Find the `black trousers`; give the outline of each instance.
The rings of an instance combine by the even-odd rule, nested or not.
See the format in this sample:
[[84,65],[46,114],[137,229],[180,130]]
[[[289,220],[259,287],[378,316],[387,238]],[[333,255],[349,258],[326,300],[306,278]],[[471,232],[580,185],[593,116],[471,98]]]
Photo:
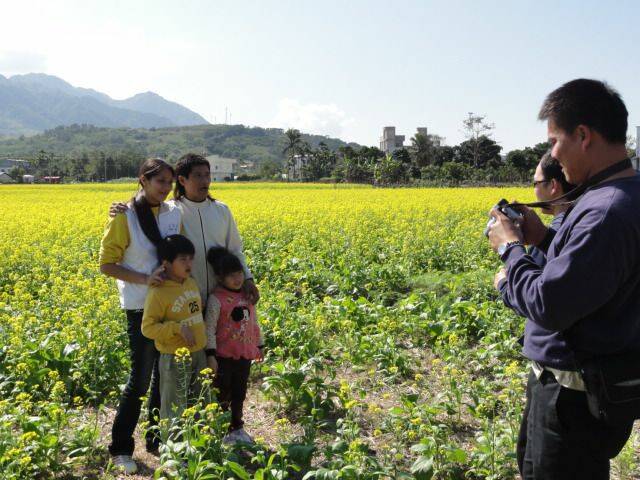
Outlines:
[[531,370],[527,386],[527,399],[517,444],[517,456],[518,466],[523,480],[602,480],[609,479],[610,459],[615,457],[624,446],[630,436],[633,423],[613,427],[595,419],[589,412],[585,393],[560,386],[550,372],[544,371],[539,380]]
[[[127,310],[128,333],[130,349],[131,371],[126,385],[122,394],[112,428],[112,442],[109,446],[109,452],[113,455],[132,455],[135,445],[133,434],[139,419],[142,403],[141,397],[145,396],[151,384],[148,406],[148,418],[150,426],[156,426],[159,413],[160,403],[158,360],[159,355],[153,341],[143,336],[141,330],[142,310]],[[147,432],[146,437],[147,449],[157,448],[158,440],[154,432]]]
[[218,370],[215,378],[215,382],[214,386],[219,390],[219,394],[218,398],[221,408],[225,411],[231,410],[231,423],[228,431],[236,430],[243,427],[243,405],[246,398],[247,388],[251,364],[252,360],[241,359],[237,360],[230,358],[216,357],[218,364]]

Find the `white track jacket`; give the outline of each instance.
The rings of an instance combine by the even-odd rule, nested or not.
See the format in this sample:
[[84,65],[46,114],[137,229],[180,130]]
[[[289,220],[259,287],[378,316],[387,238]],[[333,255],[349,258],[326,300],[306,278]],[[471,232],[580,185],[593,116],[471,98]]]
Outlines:
[[216,281],[212,268],[206,260],[206,254],[211,247],[225,247],[239,258],[244,268],[246,279],[254,278],[247,265],[243,250],[243,244],[234,219],[228,206],[220,201],[207,199],[202,202],[194,202],[183,197],[179,200],[171,200],[182,213],[183,234],[195,245],[195,253],[192,271],[192,276],[198,285],[204,306],[206,304],[208,295],[216,285]]

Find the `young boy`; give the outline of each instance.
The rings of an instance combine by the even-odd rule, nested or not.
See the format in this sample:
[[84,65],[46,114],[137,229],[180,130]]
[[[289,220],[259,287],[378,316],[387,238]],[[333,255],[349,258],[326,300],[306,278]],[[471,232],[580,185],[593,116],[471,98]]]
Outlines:
[[[142,326],[143,335],[155,341],[155,345],[160,353],[159,363],[161,404],[160,411],[160,418],[169,418],[180,416],[190,400],[197,398],[200,393],[199,372],[207,367],[205,354],[206,336],[202,313],[200,292],[195,282],[190,276],[195,248],[189,239],[181,235],[169,235],[157,247],[159,260],[164,268],[165,279],[161,285],[149,289],[144,307]],[[190,351],[191,361],[186,363],[186,377],[183,369],[179,368],[175,353],[179,349],[185,347]]]

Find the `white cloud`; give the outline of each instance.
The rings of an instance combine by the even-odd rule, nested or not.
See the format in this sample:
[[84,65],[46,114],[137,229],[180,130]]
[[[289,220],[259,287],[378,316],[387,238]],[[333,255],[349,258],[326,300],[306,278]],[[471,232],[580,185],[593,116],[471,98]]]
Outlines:
[[339,137],[344,133],[344,129],[350,126],[354,123],[354,119],[350,117],[335,104],[322,104],[310,103],[304,104],[294,99],[285,98],[280,101],[278,105],[278,111],[275,117],[271,122],[274,126],[286,129],[289,128],[295,128],[306,133],[320,134],[335,137]]
[[9,76],[16,74],[21,74],[33,72],[44,72],[47,67],[47,60],[45,55],[39,53],[33,52],[5,51],[0,51],[0,75]]

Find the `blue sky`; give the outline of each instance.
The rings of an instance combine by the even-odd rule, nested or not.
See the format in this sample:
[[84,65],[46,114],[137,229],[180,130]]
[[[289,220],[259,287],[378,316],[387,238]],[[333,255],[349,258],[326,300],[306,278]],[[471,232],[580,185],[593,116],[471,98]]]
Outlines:
[[640,3],[629,1],[606,2],[584,1],[485,1],[241,1],[72,1],[38,2],[25,0],[4,5],[0,33],[0,75],[38,71],[58,76],[77,86],[91,87],[120,99],[149,89],[191,108],[212,122],[224,123],[225,107],[231,111],[231,122],[268,127],[297,127],[307,132],[331,135],[369,145],[377,144],[383,126],[392,125],[409,139],[420,125],[444,137],[449,145],[463,141],[462,121],[469,111],[484,115],[495,125],[494,138],[508,151],[545,140],[546,126],[535,119],[544,95],[564,82],[581,76],[606,80],[622,93],[630,113],[630,133],[640,121],[640,103],[637,20],[640,16]]

